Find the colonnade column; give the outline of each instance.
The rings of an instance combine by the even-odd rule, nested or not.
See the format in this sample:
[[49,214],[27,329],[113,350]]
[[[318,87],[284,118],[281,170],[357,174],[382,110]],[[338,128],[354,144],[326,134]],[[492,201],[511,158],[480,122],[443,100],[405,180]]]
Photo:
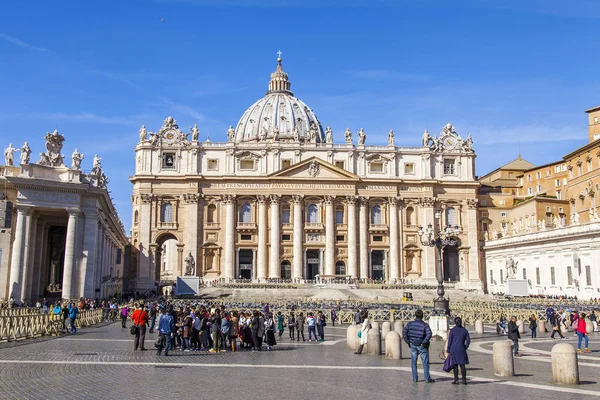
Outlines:
[[[184,200],[186,204],[187,218],[185,222],[186,229],[185,234],[185,244],[189,253],[191,253],[196,264],[196,276],[200,275],[199,272],[200,262],[198,252],[198,234],[200,227],[198,223],[198,216],[200,197],[197,193],[184,194]],[[184,253],[184,259],[186,256]]]
[[44,221],[40,219],[37,224],[35,247],[36,249],[34,261],[34,268],[30,285],[31,285],[31,291],[32,297],[38,298],[43,297],[43,292],[41,289],[44,283],[46,259],[47,233],[46,225]]
[[36,249],[35,243],[37,227],[38,215],[32,213],[26,224],[27,238],[25,244],[23,266],[23,277],[21,289],[21,298],[23,301],[36,300],[32,297],[31,288],[31,284],[33,277],[33,271],[35,264],[34,260]]
[[235,256],[234,252],[235,248],[235,227],[236,223],[235,212],[235,195],[223,195],[222,199],[225,206],[225,251],[224,260],[225,264],[224,269],[224,278],[229,279],[234,278],[235,265]]
[[[136,281],[136,288],[144,288],[153,286],[155,279],[155,272],[152,268],[153,265],[152,260],[153,257],[150,246],[152,242],[151,234],[152,218],[152,206],[153,196],[150,194],[141,194],[140,199],[141,203],[139,215],[139,247],[140,253],[138,262],[139,266]],[[100,268],[100,283],[102,278],[102,269]]]
[[75,255],[75,250],[76,228],[80,211],[76,208],[67,210],[69,214],[68,221],[65,248],[65,254],[63,274],[62,297],[70,300],[70,299],[74,298],[75,293],[74,292],[75,266],[76,262]]
[[389,224],[390,230],[389,234],[390,242],[389,263],[390,267],[390,273],[389,280],[396,280],[400,278],[399,264],[398,227],[398,222],[397,197],[389,197]]
[[346,199],[348,219],[348,236],[347,240],[348,252],[348,269],[347,273],[354,279],[358,277],[357,258],[357,248],[356,244],[357,232],[356,209],[356,196],[347,196]]
[[81,263],[80,280],[80,289],[83,297],[94,298],[94,291],[95,287],[94,283],[96,272],[98,265],[96,261],[97,257],[96,253],[97,251],[98,217],[97,211],[92,209],[84,212],[85,217],[83,247],[83,258]]
[[270,227],[271,231],[270,240],[270,245],[269,276],[273,278],[280,278],[280,243],[281,239],[280,230],[280,209],[279,205],[280,197],[279,195],[270,195],[271,205],[271,220]]
[[335,275],[335,227],[334,206],[335,196],[327,195],[324,197],[325,207],[325,262],[324,275]]
[[368,198],[364,197],[360,197],[359,202],[359,227],[360,261],[360,279],[369,279],[369,270],[368,233]]
[[293,195],[292,199],[294,207],[293,248],[293,271],[292,278],[297,279],[303,279],[303,234],[303,215],[302,206],[303,196],[299,195]]
[[15,230],[15,237],[13,242],[9,283],[9,296],[11,297],[16,301],[21,301],[21,289],[23,282],[23,275],[24,247],[27,240],[26,226],[30,211],[29,209],[21,206],[17,206],[17,218]]
[[257,261],[257,278],[263,280],[267,279],[267,206],[267,196],[261,195],[257,195],[258,207],[258,238]]

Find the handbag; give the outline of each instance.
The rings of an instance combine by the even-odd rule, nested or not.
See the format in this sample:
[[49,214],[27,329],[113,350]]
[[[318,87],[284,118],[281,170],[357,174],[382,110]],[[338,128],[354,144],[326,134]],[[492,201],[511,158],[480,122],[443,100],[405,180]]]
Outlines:
[[362,337],[362,330],[359,330],[357,334],[359,339]]
[[160,348],[162,344],[162,335],[161,337],[160,333],[155,341],[154,346],[156,348]]
[[132,326],[131,324],[130,331],[131,335],[136,335],[138,331],[138,326],[134,324]]
[[450,372],[455,366],[457,364],[455,364],[451,355],[449,353],[444,362],[443,370],[446,372]]

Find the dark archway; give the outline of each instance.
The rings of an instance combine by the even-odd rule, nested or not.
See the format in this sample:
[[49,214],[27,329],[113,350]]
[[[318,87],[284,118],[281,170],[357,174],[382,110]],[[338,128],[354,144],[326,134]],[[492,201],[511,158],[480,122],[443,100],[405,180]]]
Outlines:
[[445,281],[451,281],[455,282],[460,280],[458,246],[448,246],[444,248],[443,255],[443,275]]

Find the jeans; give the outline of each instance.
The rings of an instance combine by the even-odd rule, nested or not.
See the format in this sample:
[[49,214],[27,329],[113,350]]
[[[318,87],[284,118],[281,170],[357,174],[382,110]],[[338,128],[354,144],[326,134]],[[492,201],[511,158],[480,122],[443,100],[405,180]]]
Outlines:
[[137,350],[139,346],[141,349],[145,349],[144,343],[145,341],[146,329],[146,325],[137,325],[138,327],[137,333],[136,333],[134,341],[134,350]]
[[532,338],[536,338],[537,336],[537,328],[533,328],[535,329],[531,329],[531,336]]
[[423,364],[424,374],[424,380],[428,381],[431,379],[429,371],[429,351],[425,347],[421,345],[417,346],[410,344],[412,376],[414,382],[418,380],[417,365],[417,358],[419,355]]
[[584,334],[578,331],[577,330],[578,342],[578,349],[581,349],[582,338],[583,339],[585,340],[585,348],[587,349],[588,347],[589,339],[587,334]]
[[192,328],[191,347],[193,350],[198,349],[201,347],[200,342],[200,331],[194,328]]
[[212,332],[213,344],[213,349],[216,351],[220,351],[220,332]]
[[300,335],[302,336],[302,340],[305,341],[305,335],[304,337],[303,327],[298,327],[297,330],[297,341],[301,340],[300,339]]
[[319,336],[321,340],[324,340],[324,326],[322,325],[317,325],[317,331]]
[[513,344],[512,345],[513,355],[514,355],[518,354],[519,350],[519,348],[518,339],[512,339]]
[[315,326],[308,326],[308,332],[309,342],[311,339],[311,333],[314,337],[316,341],[317,339],[317,338]]
[[153,333],[155,325],[156,320],[155,316],[154,318],[150,318],[150,322],[149,331],[151,333]]
[[190,338],[182,338],[182,344],[181,349],[184,350],[190,350]]
[[171,333],[160,333],[161,338],[161,342],[159,348],[157,349],[157,353],[159,356],[163,349],[164,347],[165,353],[166,356],[171,349],[172,347]]

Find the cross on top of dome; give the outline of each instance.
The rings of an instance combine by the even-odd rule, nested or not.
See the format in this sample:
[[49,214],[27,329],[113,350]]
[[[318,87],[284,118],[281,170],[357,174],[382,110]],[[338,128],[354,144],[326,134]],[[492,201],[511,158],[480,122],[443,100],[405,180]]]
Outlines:
[[280,50],[277,52],[278,56],[277,60],[278,64],[275,71],[271,74],[271,78],[269,82],[269,88],[266,94],[277,93],[283,93],[288,94],[293,96],[293,93],[290,89],[291,83],[289,82],[288,75],[283,69],[281,64],[282,60],[281,56],[282,52]]

